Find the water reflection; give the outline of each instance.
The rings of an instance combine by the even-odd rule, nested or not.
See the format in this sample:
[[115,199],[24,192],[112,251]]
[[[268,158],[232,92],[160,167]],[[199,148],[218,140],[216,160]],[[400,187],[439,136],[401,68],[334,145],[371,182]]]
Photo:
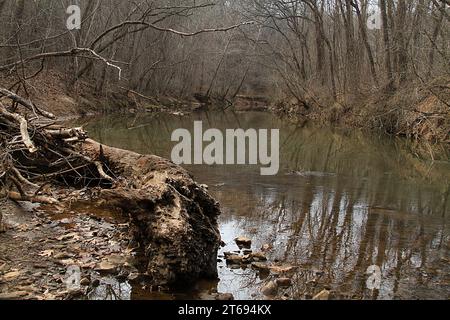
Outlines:
[[[259,166],[187,166],[199,182],[208,184],[213,195],[221,202],[223,213],[220,219],[221,233],[227,245],[223,251],[238,250],[233,241],[235,237],[244,235],[253,239],[253,247],[257,249],[267,243],[274,247],[268,259],[300,267],[293,278],[294,285],[280,293],[294,299],[308,298],[325,287],[330,287],[337,298],[391,299],[396,298],[450,298],[449,238],[450,186],[450,169],[448,150],[435,154],[436,161],[428,162],[421,159],[417,149],[403,141],[354,132],[293,126],[266,113],[217,113],[197,114],[185,117],[165,115],[138,116],[129,118],[113,117],[86,120],[87,127],[92,137],[106,144],[143,153],[150,153],[169,158],[174,143],[170,142],[171,131],[178,128],[192,129],[194,120],[203,120],[204,129],[264,128],[281,130],[281,172],[272,178],[259,176]],[[238,298],[263,298],[259,288],[270,279],[252,270],[229,269],[222,260],[219,264],[220,283],[212,285],[220,292],[231,292]],[[373,292],[366,288],[366,270],[369,265],[379,265],[382,270],[382,288]],[[187,296],[201,298],[201,292],[215,290],[201,285],[196,288],[189,288]],[[146,293],[134,288],[134,298],[146,297]]]

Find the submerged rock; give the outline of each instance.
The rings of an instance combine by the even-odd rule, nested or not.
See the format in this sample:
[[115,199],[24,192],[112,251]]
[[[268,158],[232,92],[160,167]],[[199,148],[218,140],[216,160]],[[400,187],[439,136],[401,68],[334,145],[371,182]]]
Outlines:
[[244,258],[238,255],[233,254],[231,255],[226,256],[226,260],[228,264],[239,264],[244,261],[243,260]]
[[258,253],[253,253],[250,255],[253,261],[257,262],[266,261],[267,261],[267,258],[264,253],[260,252],[256,252]]
[[261,291],[265,296],[269,297],[273,297],[277,295],[278,291],[278,286],[276,282],[274,281],[269,281],[261,290]]
[[252,244],[252,240],[248,238],[244,237],[239,237],[235,239],[236,244],[241,248],[250,248]]
[[82,278],[80,282],[80,285],[83,286],[89,286],[90,284],[90,280],[87,278]]

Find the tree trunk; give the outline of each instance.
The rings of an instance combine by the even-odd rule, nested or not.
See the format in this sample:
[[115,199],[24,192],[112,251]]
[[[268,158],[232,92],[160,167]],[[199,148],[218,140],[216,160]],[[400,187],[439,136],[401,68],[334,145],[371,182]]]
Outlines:
[[388,82],[387,89],[390,90],[394,89],[393,73],[392,69],[391,54],[391,44],[389,34],[389,29],[390,31],[388,17],[387,13],[386,0],[380,0],[379,5],[380,3],[381,16],[382,20],[383,36],[385,51],[385,66]]

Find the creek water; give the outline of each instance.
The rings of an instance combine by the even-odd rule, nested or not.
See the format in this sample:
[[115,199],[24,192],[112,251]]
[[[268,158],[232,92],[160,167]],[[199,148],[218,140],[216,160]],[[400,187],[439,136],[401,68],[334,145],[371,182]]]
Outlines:
[[[228,267],[222,257],[223,252],[239,250],[233,240],[240,235],[253,239],[252,247],[256,252],[265,244],[273,248],[267,255],[270,262],[299,267],[292,278],[292,286],[279,291],[279,295],[291,299],[309,298],[324,288],[331,289],[334,298],[393,299],[415,298],[428,299],[450,299],[449,235],[450,227],[450,158],[448,149],[434,155],[434,162],[422,159],[416,145],[402,140],[384,136],[370,135],[361,132],[293,125],[268,113],[207,112],[184,116],[163,114],[131,116],[111,116],[81,120],[91,137],[107,145],[168,158],[176,143],[171,141],[171,134],[175,129],[184,128],[192,131],[196,120],[202,120],[204,128],[231,129],[280,129],[280,172],[275,176],[260,176],[260,166],[212,165],[193,165],[185,166],[194,176],[197,182],[208,185],[211,193],[220,203],[223,213],[219,220],[221,234],[227,247],[221,249],[218,260],[219,281],[203,281],[188,287],[184,286],[167,293],[153,293],[140,286],[123,285],[119,290],[125,299],[207,298],[210,292],[232,293],[237,299],[263,299],[261,288],[274,277],[251,269]],[[379,291],[367,288],[367,267],[377,265],[381,270]]]

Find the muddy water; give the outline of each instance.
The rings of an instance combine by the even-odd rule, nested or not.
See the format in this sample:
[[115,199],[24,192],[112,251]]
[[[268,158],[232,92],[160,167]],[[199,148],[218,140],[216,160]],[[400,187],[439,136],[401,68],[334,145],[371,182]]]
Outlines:
[[[262,299],[261,288],[274,277],[261,274],[251,269],[238,269],[228,267],[221,256],[224,251],[238,251],[233,239],[240,235],[252,238],[254,251],[267,244],[274,248],[267,254],[271,263],[297,266],[292,287],[278,291],[278,295],[291,299],[309,298],[325,288],[330,289],[334,298],[395,299],[414,298],[428,299],[433,298],[450,299],[450,283],[449,251],[450,243],[450,166],[448,150],[434,154],[435,162],[423,160],[417,148],[398,139],[307,126],[297,127],[266,113],[248,113],[216,112],[185,116],[167,115],[156,115],[125,117],[114,116],[97,119],[82,120],[92,137],[105,144],[135,151],[169,157],[174,144],[170,140],[172,130],[179,128],[193,129],[193,120],[203,120],[204,129],[265,128],[281,129],[281,168],[278,176],[262,177],[258,166],[186,166],[193,174],[198,182],[209,185],[211,193],[220,201],[223,211],[220,221],[221,234],[227,246],[220,252],[218,266],[220,280],[216,282],[202,282],[192,287],[179,289],[169,293],[154,294],[141,285],[135,286],[123,285],[124,298],[170,299],[175,298],[204,298],[214,291],[231,293],[238,299]],[[381,286],[379,290],[368,290],[366,268],[376,264],[381,270]]]

